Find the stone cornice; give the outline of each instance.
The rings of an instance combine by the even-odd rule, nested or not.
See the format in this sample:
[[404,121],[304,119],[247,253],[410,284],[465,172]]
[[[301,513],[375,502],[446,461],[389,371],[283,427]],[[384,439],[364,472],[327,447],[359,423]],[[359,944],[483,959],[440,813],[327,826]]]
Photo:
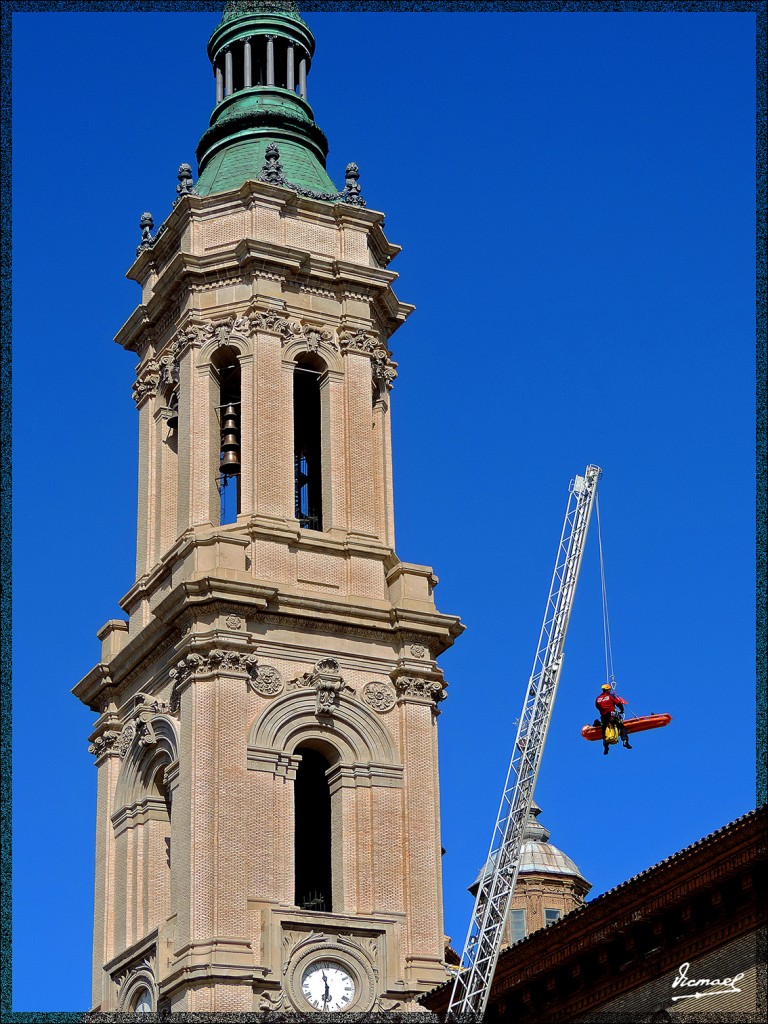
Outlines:
[[114,975],[140,957],[155,951],[158,937],[158,929],[155,928],[145,936],[126,949],[104,965],[104,969],[109,975]]
[[[286,276],[302,271],[307,271],[311,264],[312,254],[308,251],[248,237],[241,240],[230,250],[236,262],[242,269],[267,268],[277,271]],[[218,262],[221,258],[222,250],[221,247],[214,257]]]
[[234,604],[252,611],[265,609],[272,604],[278,592],[276,588],[255,584],[250,581],[219,578],[212,575],[207,575],[197,579],[186,581],[177,585],[163,601],[153,610],[159,620],[169,623],[174,622],[180,615],[191,607],[208,605],[220,602],[227,605]]
[[[308,251],[250,238],[246,238],[203,255],[178,252],[170,256],[160,272],[149,301],[137,307],[115,336],[115,341],[128,351],[139,353],[146,347],[148,341],[157,342],[153,336],[175,293],[184,286],[216,279],[239,280],[243,272],[262,271],[276,274],[287,281],[297,280],[314,285],[322,284],[344,291],[351,287],[359,289],[373,298],[376,313],[387,326],[387,336],[391,335],[407,318],[416,307],[399,301],[392,290],[392,285],[399,275],[391,271],[315,254]],[[153,251],[155,268],[162,263],[157,245]],[[191,316],[204,316],[189,310]]]

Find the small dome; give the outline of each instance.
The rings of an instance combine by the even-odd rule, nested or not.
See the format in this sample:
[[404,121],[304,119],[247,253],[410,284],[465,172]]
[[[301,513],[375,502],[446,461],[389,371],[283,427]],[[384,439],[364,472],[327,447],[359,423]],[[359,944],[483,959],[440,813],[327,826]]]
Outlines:
[[[519,874],[548,874],[574,877],[583,881],[585,885],[589,884],[573,861],[554,845],[548,842],[551,833],[537,820],[542,810],[534,801],[531,806],[531,811],[523,837]],[[470,893],[475,894],[484,875],[491,867],[490,859],[469,888]]]
[[280,14],[298,20],[302,20],[296,0],[226,0],[221,21],[226,22],[243,15],[259,15]]

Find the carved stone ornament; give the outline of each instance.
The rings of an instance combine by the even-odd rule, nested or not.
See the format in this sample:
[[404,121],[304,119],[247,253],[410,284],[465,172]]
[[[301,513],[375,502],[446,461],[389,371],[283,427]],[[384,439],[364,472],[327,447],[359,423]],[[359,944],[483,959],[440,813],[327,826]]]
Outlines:
[[179,168],[178,173],[179,184],[176,186],[177,198],[174,202],[174,207],[184,195],[198,195],[193,184],[191,166],[186,163],[182,163]]
[[183,685],[190,677],[207,673],[224,672],[244,673],[247,677],[249,687],[253,683],[258,667],[258,660],[255,655],[242,652],[216,649],[200,653],[193,652],[180,659],[168,674],[172,682],[172,689],[170,703],[170,713],[177,715],[180,709],[180,692]]
[[372,367],[372,377],[374,384],[391,390],[393,383],[397,376],[396,368],[397,364],[391,360],[391,353],[378,339],[372,336],[363,328],[358,328],[354,331],[347,329],[339,333],[340,345],[342,349],[363,352],[371,357]]
[[141,242],[137,248],[136,253],[138,257],[144,250],[153,248],[156,238],[152,238],[151,231],[154,226],[153,218],[151,213],[146,212],[141,215],[140,222]]
[[165,387],[174,387],[178,386],[179,380],[179,365],[175,353],[169,351],[159,359],[158,367],[159,371],[159,384]]
[[285,186],[288,184],[284,174],[281,162],[279,158],[279,148],[274,142],[267,145],[265,153],[265,161],[263,165],[259,176],[259,180],[269,184]]
[[390,711],[394,706],[396,702],[396,692],[394,686],[388,682],[369,682],[363,688],[363,700],[367,704],[375,711],[382,713]]
[[249,689],[263,696],[275,696],[281,692],[283,688],[283,681],[281,676],[277,669],[269,665],[258,665],[247,680],[247,685]]
[[219,345],[227,345],[231,334],[237,334],[243,337],[247,337],[250,331],[250,319],[245,316],[231,316],[222,320],[214,321],[206,321],[197,328],[198,336],[204,341],[216,340]]
[[283,1007],[284,999],[284,993],[279,990],[272,991],[264,990],[259,995],[259,1011],[263,1013],[267,1013],[271,1011],[278,1011]]
[[161,365],[156,359],[150,359],[137,367],[137,379],[133,385],[133,397],[137,407],[146,399],[156,395],[161,376]]
[[240,616],[233,614],[227,615],[226,622],[227,628],[234,630],[238,630],[243,626],[243,621]]
[[125,758],[136,734],[136,726],[131,722],[124,724],[118,740],[118,751],[121,761]]
[[287,188],[303,196],[316,199],[333,202],[342,202],[352,205],[364,207],[366,204],[362,197],[359,181],[359,169],[357,164],[349,163],[346,168],[345,175],[345,188],[339,192],[327,193],[305,188],[290,181],[286,178],[280,159],[279,149],[276,143],[269,143],[266,148],[265,157],[258,180],[270,184]]
[[419,659],[424,659],[427,653],[426,649],[423,645],[419,644],[412,644],[410,647],[410,652],[413,657]]
[[429,679],[403,676],[395,680],[395,688],[399,698],[414,698],[431,701],[436,703],[445,699],[446,694],[441,682]]
[[324,658],[317,662],[312,673],[305,673],[288,684],[288,690],[314,688],[317,694],[316,715],[321,716],[330,716],[338,702],[338,696],[344,689],[354,693],[353,688],[345,683],[340,673],[339,663],[334,658]]
[[365,206],[366,204],[362,198],[361,189],[359,182],[360,175],[358,165],[351,161],[347,166],[345,172],[345,188],[343,192],[344,197],[343,201],[353,205]]
[[393,362],[387,349],[383,347],[378,347],[372,355],[372,373],[374,382],[383,387],[387,390],[391,390],[395,379],[397,378],[397,374],[396,370],[397,364]]
[[332,333],[325,329],[308,324],[303,327],[302,332],[306,342],[307,350],[311,352],[318,352],[321,345],[325,344],[337,350],[339,346],[334,342]]
[[177,362],[185,350],[189,347],[201,343],[199,329],[193,325],[188,325],[178,329],[170,345],[170,351]]
[[251,326],[255,329],[267,330],[280,334],[284,344],[302,331],[299,323],[295,321],[290,321],[278,311],[261,311],[254,314],[250,319]]
[[115,750],[117,741],[121,734],[119,730],[110,729],[105,731],[95,738],[88,748],[89,753],[95,756],[97,760],[104,755]]
[[304,673],[288,682],[287,687],[288,691],[293,691],[303,689],[311,689],[314,685],[313,681],[314,677],[314,673]]
[[378,344],[377,340],[362,328],[357,328],[355,331],[347,330],[340,332],[339,337],[341,348],[359,351],[372,355],[376,349]]
[[157,952],[155,946],[141,953],[127,964],[123,965],[119,972],[112,976],[112,981],[118,989],[117,998],[118,1016],[127,1015],[130,1007],[133,1003],[138,992],[144,989],[148,989],[155,999],[157,993],[156,976]]

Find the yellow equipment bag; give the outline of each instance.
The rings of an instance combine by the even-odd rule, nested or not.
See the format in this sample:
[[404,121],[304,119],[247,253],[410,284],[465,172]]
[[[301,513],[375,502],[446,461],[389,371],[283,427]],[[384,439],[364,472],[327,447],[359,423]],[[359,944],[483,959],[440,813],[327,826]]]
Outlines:
[[616,744],[619,739],[619,729],[617,723],[611,722],[606,725],[605,732],[605,742],[609,744]]

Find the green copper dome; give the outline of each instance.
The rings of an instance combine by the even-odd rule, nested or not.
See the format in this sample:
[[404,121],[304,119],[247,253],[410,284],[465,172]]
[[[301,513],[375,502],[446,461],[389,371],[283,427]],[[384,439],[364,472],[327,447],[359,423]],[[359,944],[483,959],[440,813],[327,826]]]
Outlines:
[[[199,174],[196,190],[202,196],[238,189],[246,180],[262,179],[326,199],[344,199],[326,172],[327,139],[315,121],[307,96],[307,80],[315,47],[313,34],[300,15],[297,3],[290,0],[230,0],[225,4],[222,19],[212,34],[207,47],[216,82],[216,103],[208,128],[197,147]],[[278,145],[279,174],[265,177],[268,146]],[[357,189],[354,201],[362,203]]]
[[293,0],[228,0],[224,6],[222,21],[226,22],[245,14],[265,14],[278,13],[299,21],[303,21],[298,8],[298,3]]

